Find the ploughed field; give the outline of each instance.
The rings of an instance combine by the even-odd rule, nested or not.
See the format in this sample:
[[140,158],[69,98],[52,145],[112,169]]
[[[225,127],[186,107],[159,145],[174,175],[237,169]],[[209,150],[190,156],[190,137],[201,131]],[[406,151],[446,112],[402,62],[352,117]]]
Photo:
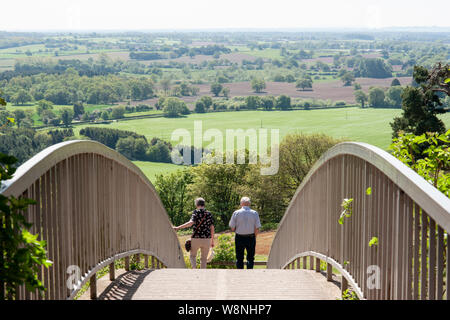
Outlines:
[[[266,88],[260,93],[255,93],[251,86],[251,82],[236,82],[223,84],[223,86],[230,89],[229,97],[242,96],[249,96],[253,95],[260,96],[270,95],[277,96],[284,94],[293,98],[312,99],[316,99],[336,101],[343,101],[350,104],[355,104],[354,90],[354,86],[343,86],[342,80],[335,80],[329,79],[325,81],[313,82],[313,90],[302,90],[295,87],[295,83],[280,82],[266,81]],[[356,82],[360,84],[363,91],[367,93],[372,86],[388,88],[394,78],[377,79],[371,78],[357,78]],[[193,109],[194,102],[204,95],[213,96],[210,92],[210,84],[193,85],[200,89],[198,96],[190,96],[180,97],[182,100],[191,105],[191,109]],[[141,103],[154,105],[158,101],[158,97],[141,101],[133,101],[132,104],[141,104]],[[405,86],[410,84],[413,78],[409,77],[398,77],[401,85]]]

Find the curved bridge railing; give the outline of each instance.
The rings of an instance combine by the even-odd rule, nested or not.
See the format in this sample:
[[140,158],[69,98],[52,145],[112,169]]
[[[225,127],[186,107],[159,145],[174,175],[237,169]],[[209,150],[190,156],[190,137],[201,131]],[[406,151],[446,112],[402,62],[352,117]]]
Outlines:
[[[99,143],[90,141],[70,141],[57,144],[42,151],[18,168],[13,178],[5,183],[1,192],[6,195],[23,196],[36,200],[37,204],[29,207],[26,213],[28,221],[33,223],[32,232],[40,234],[40,239],[46,240],[49,259],[53,262],[53,266],[40,271],[39,276],[47,289],[44,299],[62,299],[73,298],[79,290],[89,279],[94,280],[96,272],[101,268],[110,265],[111,277],[114,277],[114,260],[125,257],[127,263],[130,255],[144,254],[148,264],[148,255],[152,256],[152,265],[179,268],[186,267],[178,239],[170,224],[167,214],[152,184],[134,164],[115,151]],[[75,288],[68,289],[68,266],[78,266],[82,276]],[[28,292],[23,288],[19,288],[16,299],[41,299],[37,294]]]
[[[350,284],[360,299],[449,299],[450,250],[449,245],[450,215],[450,200],[412,170],[383,150],[364,143],[342,143],[328,150],[317,162],[299,187],[280,223],[269,254],[267,268],[299,268],[301,260],[304,269],[309,255],[311,270],[316,259],[316,271],[320,270],[320,259],[327,264],[327,273],[330,281],[333,266],[342,273],[342,286],[344,290]],[[344,198],[353,198],[351,217],[344,219],[343,225],[338,223]],[[378,245],[368,246],[372,237],[378,237]],[[370,186],[371,194],[365,194]]]

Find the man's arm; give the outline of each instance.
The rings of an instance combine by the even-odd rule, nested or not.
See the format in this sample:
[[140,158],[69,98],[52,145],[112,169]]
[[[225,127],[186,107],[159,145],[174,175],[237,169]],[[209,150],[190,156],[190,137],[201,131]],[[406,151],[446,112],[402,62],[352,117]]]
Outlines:
[[234,212],[230,220],[229,225],[231,229],[232,232],[235,232],[236,228],[235,214]]
[[261,227],[260,218],[259,220],[259,215],[256,211],[256,218],[255,229],[254,234],[255,232],[255,238],[257,234],[258,234]]

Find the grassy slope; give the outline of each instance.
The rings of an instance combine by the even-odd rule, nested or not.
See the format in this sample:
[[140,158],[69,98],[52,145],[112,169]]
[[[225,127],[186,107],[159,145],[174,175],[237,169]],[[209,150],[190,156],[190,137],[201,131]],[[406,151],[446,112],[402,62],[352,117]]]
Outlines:
[[143,161],[133,161],[134,164],[140,168],[147,177],[153,183],[155,183],[156,175],[160,174],[164,174],[172,172],[183,169],[183,166],[166,163],[149,162]]

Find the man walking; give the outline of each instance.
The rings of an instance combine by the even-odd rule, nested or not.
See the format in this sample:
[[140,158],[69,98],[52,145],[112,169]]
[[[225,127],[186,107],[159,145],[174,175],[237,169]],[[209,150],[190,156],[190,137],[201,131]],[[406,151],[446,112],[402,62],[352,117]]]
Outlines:
[[247,269],[253,269],[256,243],[256,237],[261,226],[258,213],[250,208],[251,203],[249,197],[243,197],[240,202],[241,208],[233,213],[229,223],[232,231],[235,232],[236,265],[239,270],[244,268],[243,260],[244,258],[244,248],[247,253]]

